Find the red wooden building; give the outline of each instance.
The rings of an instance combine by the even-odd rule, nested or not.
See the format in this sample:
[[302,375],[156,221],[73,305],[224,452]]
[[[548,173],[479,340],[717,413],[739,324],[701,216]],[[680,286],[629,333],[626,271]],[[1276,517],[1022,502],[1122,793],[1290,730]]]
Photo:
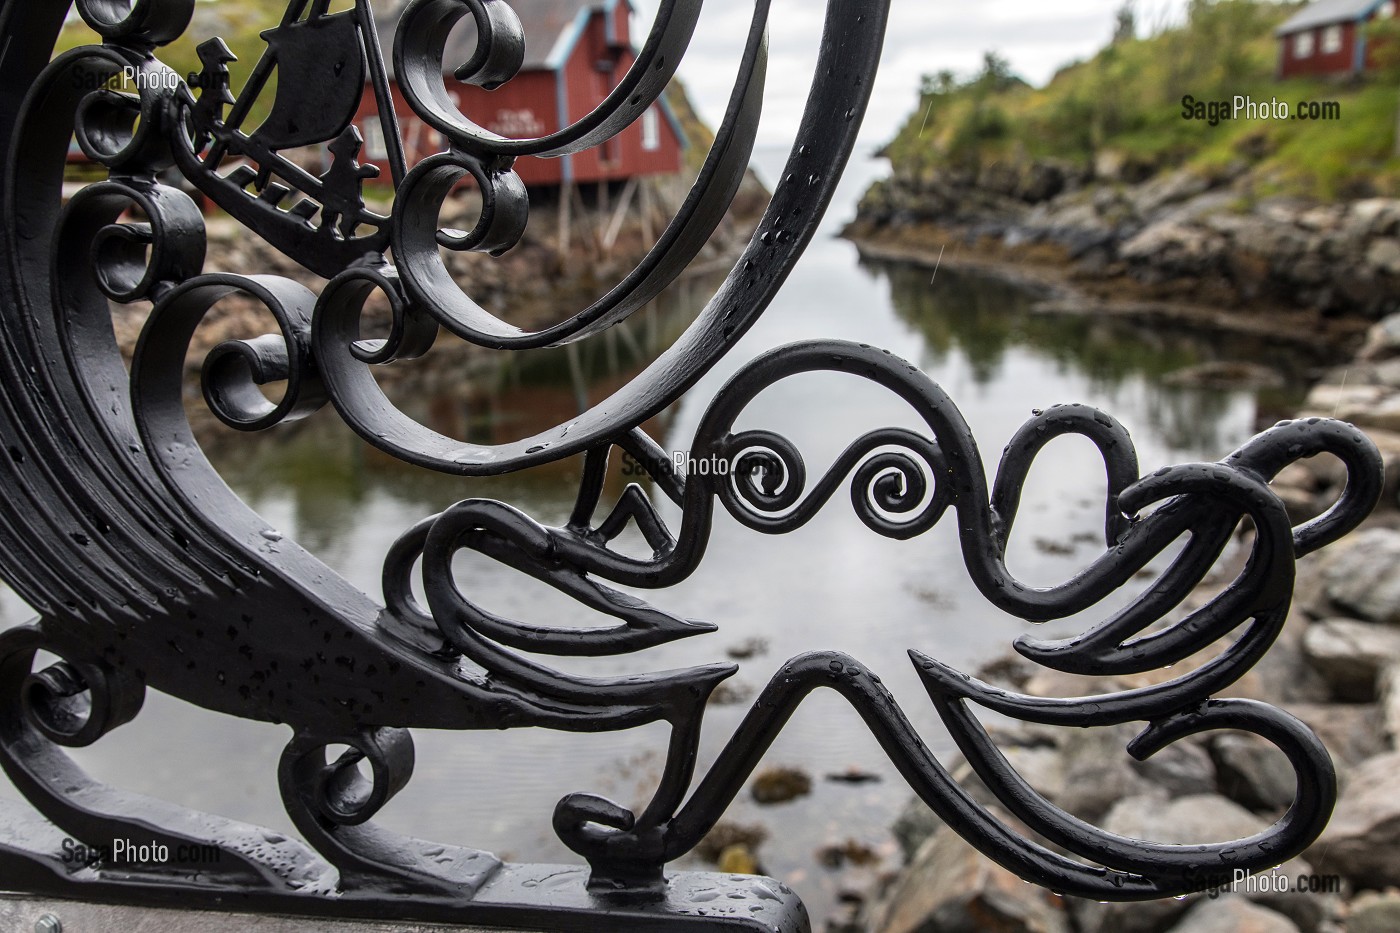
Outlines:
[[1395,0],[1317,0],[1296,13],[1275,31],[1279,42],[1278,77],[1360,74],[1371,66],[1364,29],[1365,24],[1374,19],[1395,16]]
[[[444,59],[445,80],[461,111],[487,130],[511,137],[535,137],[551,133],[585,115],[604,99],[636,58],[630,34],[632,8],[629,0],[513,0],[511,5],[521,20],[526,41],[525,60],[520,73],[494,92],[456,81],[450,70],[469,59],[475,46],[475,24],[469,15],[451,34]],[[553,159],[522,157],[514,165],[523,182],[535,189],[569,183],[595,183],[680,172],[687,141],[681,126],[664,100],[659,100],[642,118],[604,145],[584,152]],[[416,118],[395,82],[392,88],[409,166],[446,147],[439,133]],[[385,142],[376,113],[373,93],[368,88],[355,121],[366,141],[361,160],[378,165],[383,179],[389,175]],[[385,61],[392,67],[392,47],[401,5],[378,21]]]

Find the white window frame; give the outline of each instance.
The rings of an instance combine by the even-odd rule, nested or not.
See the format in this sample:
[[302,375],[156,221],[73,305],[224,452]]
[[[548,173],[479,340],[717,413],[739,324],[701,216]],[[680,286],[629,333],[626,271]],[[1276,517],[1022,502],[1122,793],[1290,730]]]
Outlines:
[[1326,55],[1335,54],[1342,50],[1343,40],[1342,26],[1334,24],[1326,27],[1322,30],[1321,43],[1321,52]]
[[661,147],[660,116],[657,108],[654,104],[644,112],[641,119],[641,148],[645,151],[658,151]]
[[1306,30],[1293,35],[1293,54],[1295,59],[1304,59],[1312,57],[1315,46],[1315,36],[1311,30]]
[[376,116],[366,116],[361,122],[361,131],[364,138],[364,153],[370,161],[386,161],[389,154],[380,119]]

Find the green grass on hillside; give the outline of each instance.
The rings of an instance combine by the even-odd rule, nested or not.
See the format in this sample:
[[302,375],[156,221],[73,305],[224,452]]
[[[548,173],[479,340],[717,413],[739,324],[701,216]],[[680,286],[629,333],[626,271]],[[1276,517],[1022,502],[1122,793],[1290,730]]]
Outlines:
[[[1276,80],[1277,44],[1272,31],[1299,6],[1250,0],[1192,0],[1186,23],[1143,39],[1129,38],[1110,43],[1090,60],[1065,67],[1041,90],[996,73],[994,55],[979,76],[959,82],[946,74],[926,79],[918,105],[887,149],[897,176],[914,180],[948,168],[975,170],[997,160],[1057,159],[1078,166],[1089,166],[1100,153],[1111,152],[1159,166],[1184,166],[1211,173],[1242,163],[1252,167],[1256,194],[1289,193],[1326,199],[1367,194],[1400,194],[1400,161],[1393,157],[1397,111],[1400,106],[1400,67],[1392,66],[1371,73],[1363,81],[1324,79]],[[1232,101],[1237,94],[1258,102],[1278,99],[1296,110],[1299,101],[1337,101],[1342,109],[1339,121],[1225,119],[1215,126],[1183,118],[1183,97],[1188,94],[1201,101]]]

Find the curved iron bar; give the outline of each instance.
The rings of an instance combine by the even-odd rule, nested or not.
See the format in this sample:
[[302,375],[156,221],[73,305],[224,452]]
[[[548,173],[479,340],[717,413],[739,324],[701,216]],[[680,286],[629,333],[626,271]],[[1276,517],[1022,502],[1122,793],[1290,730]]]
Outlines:
[[[645,511],[664,543],[648,561],[617,554],[605,546],[618,524],[611,515],[593,530],[587,508],[566,528],[544,528],[502,503],[468,499],[432,520],[428,533],[414,532],[430,608],[447,641],[494,676],[561,699],[636,689],[636,682],[582,678],[555,671],[505,650],[562,655],[610,652],[626,638],[649,644],[662,619],[683,633],[686,622],[585,580],[592,575],[633,587],[664,588],[689,576],[703,557],[717,498],[737,520],[763,533],[782,534],[802,526],[850,475],[853,509],[873,531],[899,539],[927,530],[950,507],[957,513],[963,555],[972,579],[990,602],[1029,621],[1061,618],[1091,608],[1185,534],[1191,537],[1166,576],[1173,590],[1154,589],[1065,649],[1065,668],[1138,672],[1173,664],[1253,619],[1241,637],[1213,661],[1163,684],[1094,697],[1043,700],[991,687],[918,652],[911,652],[938,710],[984,781],[1030,826],[1107,868],[1090,870],[1011,834],[988,830],[993,818],[959,789],[923,746],[888,692],[850,657],[820,653],[794,659],[772,682],[689,802],[681,803],[696,761],[693,743],[669,763],[662,789],[641,817],[603,799],[580,793],[560,802],[555,829],[602,877],[636,879],[636,866],[678,857],[699,841],[740,787],[783,722],[812,688],[831,685],[855,706],[906,778],[947,822],[1008,868],[1060,891],[1105,899],[1175,895],[1236,868],[1261,868],[1306,847],[1327,822],[1336,788],[1329,757],[1312,735],[1281,712],[1216,704],[1211,715],[1193,711],[1252,667],[1281,630],[1291,597],[1295,540],[1281,502],[1266,484],[1287,459],[1276,455],[1281,441],[1297,450],[1337,452],[1355,469],[1340,500],[1320,523],[1297,533],[1308,546],[1319,546],[1361,520],[1378,497],[1375,451],[1357,429],[1335,422],[1287,423],[1249,444],[1223,463],[1177,466],[1138,479],[1134,450],[1123,428],[1103,413],[1080,406],[1060,406],[1034,417],[1009,446],[990,493],[970,430],[942,390],[915,368],[874,348],[829,341],[779,347],[745,367],[719,392],[696,432],[692,458],[732,464],[728,471],[683,478],[680,528],[673,537],[653,510]],[[1084,727],[1139,721],[1150,723],[1141,745],[1185,717],[1203,728],[1245,728],[1275,740],[1298,769],[1301,792],[1288,816],[1258,839],[1195,847],[1142,846],[1134,856],[1118,838],[1066,817],[1009,772],[965,707],[965,700],[1022,720]],[[1050,589],[1029,588],[1010,574],[1003,562],[1020,484],[1048,437],[1074,433],[1094,440],[1104,458],[1108,487],[1106,552],[1071,580]],[[854,374],[882,385],[909,403],[933,434],[929,439],[901,429],[871,432],[851,445],[809,492],[802,457],[786,439],[767,431],[730,432],[735,421],[755,395],[784,378],[813,370]],[[451,555],[465,547],[558,587],[591,585],[589,604],[626,621],[613,629],[556,630],[500,618],[470,602],[452,574]],[[1246,516],[1256,528],[1252,552],[1238,579],[1201,609],[1154,635],[1128,642],[1191,591],[1218,556],[1226,534]],[[1026,641],[1017,646],[1034,659],[1046,649]],[[625,495],[617,508],[636,514],[638,500]],[[766,464],[762,475],[741,467],[746,461]]]
[[[434,432],[395,409],[383,395],[370,372],[348,349],[358,337],[357,309],[327,300],[315,327],[317,356],[341,416],[369,443],[415,465],[460,475],[492,475],[578,454],[641,423],[680,397],[744,334],[771,301],[815,231],[851,151],[868,98],[883,35],[886,5],[855,0],[831,0],[827,7],[823,47],[793,152],[757,231],[707,305],[683,335],[623,389],[566,423],[519,441],[496,445],[469,444]],[[465,296],[440,267],[436,210],[450,185],[468,172],[484,183],[496,220],[485,216],[466,240],[492,252],[506,243],[523,213],[519,192],[502,157],[507,143],[497,143],[490,159],[457,150],[426,161],[411,173],[399,197],[410,203],[395,210],[395,257],[404,293],[393,297],[463,338],[490,347],[521,349],[580,340],[633,314],[683,271],[723,215],[748,164],[761,101],[766,55],[767,0],[760,0],[755,10],[738,77],[716,144],[689,196],[655,248],[607,296],[555,326],[530,334],[498,321]],[[427,0],[420,9],[427,10],[456,0]]]
[[[446,35],[466,15],[475,19],[479,46],[455,77],[489,88],[511,80],[522,60],[521,24],[505,0],[412,0],[401,23],[393,58],[410,107],[449,139],[449,149],[403,172],[390,218],[366,211],[357,137],[334,112],[319,117],[336,164],[314,177],[275,151],[278,135],[237,129],[276,59],[266,55],[239,100],[226,85],[231,52],[216,38],[199,46],[206,71],[181,83],[154,53],[189,27],[194,0],[77,0],[80,14],[105,42],[48,59],[67,1],[2,0],[0,78],[5,313],[0,318],[1,576],[41,614],[36,624],[0,634],[0,764],[48,822],[3,815],[0,868],[32,890],[172,903],[230,894],[273,911],[541,923],[588,930],[600,909],[634,920],[733,926],[793,923],[790,891],[766,888],[757,913],[738,919],[688,898],[694,882],[662,871],[708,832],[807,693],[828,686],[851,702],[903,776],[948,824],[1005,867],[1059,891],[1110,900],[1182,894],[1237,868],[1264,868],[1302,850],[1323,828],[1337,791],[1326,749],[1298,721],[1264,704],[1214,699],[1267,651],[1287,617],[1295,560],[1352,530],[1380,497],[1380,455],[1359,430],[1332,421],[1283,422],[1218,463],[1175,466],[1141,478],[1130,436],[1112,417],[1080,405],[1039,413],[1011,439],[990,489],[970,430],[945,392],[915,368],[877,349],[826,340],[777,349],[745,366],[717,395],[698,428],[691,456],[734,467],[726,476],[661,471],[664,453],[638,426],[688,390],[763,313],[813,234],[851,150],[878,61],[886,3],[830,0],[814,82],[788,165],[758,231],[690,330],[630,384],[570,422],[515,443],[474,446],[435,433],[392,407],[371,367],[424,356],[440,331],[507,351],[584,340],[634,313],[686,269],[733,199],[753,146],[764,82],[768,0],[758,0],[724,123],[692,192],[651,252],[605,296],[554,326],[526,333],[486,313],[444,272],[438,247],[500,253],[518,240],[528,212],[514,157],[573,153],[614,137],[656,102],[695,29],[700,0],[665,0],[644,46],[614,92],[582,120],[538,140],[509,140],[484,131],[451,102],[442,81]],[[777,672],[711,768],[694,783],[704,707],[731,664],[608,678],[577,678],[523,655],[616,655],[715,630],[603,584],[661,589],[687,578],[703,559],[717,502],[748,529],[782,535],[806,524],[849,481],[853,511],[872,532],[900,540],[924,534],[952,510],[969,576],[992,605],[1032,622],[1090,610],[1180,538],[1186,546],[1135,601],[1072,639],[1018,639],[1016,649],[1036,663],[1083,675],[1143,672],[1178,661],[1244,627],[1236,641],[1200,669],[1155,686],[1064,700],[1025,696],[990,686],[914,650],[910,655],[937,711],[974,770],[1009,813],[1089,866],[1020,836],[962,789],[928,750],[879,678],[847,655],[812,651]],[[505,503],[469,498],[412,526],[386,555],[382,608],[271,528],[225,487],[202,453],[183,411],[182,372],[192,336],[209,309],[233,294],[261,303],[279,332],[220,345],[205,358],[201,382],[208,407],[229,426],[254,432],[303,417],[328,403],[368,442],[409,463],[466,476],[508,472],[583,453],[579,498],[567,526],[549,529]],[[373,818],[413,775],[412,727],[618,729],[658,721],[671,727],[666,769],[640,814],[586,792],[559,801],[556,832],[593,866],[540,893],[542,869],[387,832]],[[1141,758],[1193,732],[1230,727],[1256,733],[1284,750],[1296,773],[1298,796],[1281,821],[1254,837],[1223,844],[1167,846],[1125,839],[1084,823],[1047,802],[1013,770],[971,712],[971,703],[1026,721],[1081,726],[1144,722],[1128,752]],[[293,725],[278,773],[286,809],[312,849],[274,834],[98,785],[59,750],[91,743],[137,715],[147,686],[225,714]],[[1105,552],[1065,584],[1040,590],[1015,579],[1004,563],[1022,486],[1041,448],[1066,433],[1090,439],[1106,465]],[[928,430],[876,429],[855,440],[811,487],[799,449],[773,430],[732,431],[750,400],[772,384],[804,372],[841,372],[873,382],[908,403]],[[452,556],[465,548],[548,584],[618,621],[584,631],[506,619],[476,605],[454,575]],[[277,249],[332,280],[318,295],[284,277],[206,271],[203,220],[188,196],[155,177],[171,166]],[[172,844],[210,842],[231,855],[217,873],[166,864],[65,866],[55,854],[56,829],[94,846],[125,833]],[[1321,452],[1338,456],[1348,469],[1347,487],[1327,514],[1293,529],[1268,483],[1286,464]],[[1243,518],[1255,527],[1251,554],[1238,580],[1177,623],[1148,631],[1199,586]],[[598,520],[611,448],[636,457],[682,514],[674,533],[635,484]],[[439,230],[437,213],[451,185],[470,173],[484,193],[481,219],[467,235]],[[327,19],[326,5],[290,0],[281,28],[363,36],[373,17]],[[115,344],[107,302],[153,302],[128,375]],[[110,174],[60,207],[64,155],[72,139]],[[387,296],[393,318],[386,338],[362,340],[359,320],[373,291]],[[634,523],[654,552],[637,560],[608,546]],[[228,151],[263,159],[261,167],[218,173]],[[103,85],[126,70],[142,76],[136,96]],[[380,109],[387,101],[377,52],[357,70],[374,74]],[[427,606],[412,595],[419,559]],[[40,650],[61,660],[35,671]],[[276,402],[261,387],[284,383]]]

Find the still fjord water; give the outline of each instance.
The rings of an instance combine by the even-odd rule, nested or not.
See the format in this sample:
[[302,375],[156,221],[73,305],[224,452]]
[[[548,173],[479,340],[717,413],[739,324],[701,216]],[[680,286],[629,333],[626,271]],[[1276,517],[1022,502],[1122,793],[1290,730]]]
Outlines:
[[[719,366],[648,429],[669,451],[685,451],[708,402],[734,369],[770,347],[806,338],[837,337],[879,346],[916,364],[949,391],[974,431],[990,473],[1005,442],[1035,409],[1059,402],[1089,402],[1123,421],[1134,436],[1144,473],[1164,464],[1220,457],[1295,403],[1300,359],[1275,346],[1032,311],[1035,296],[1003,282],[905,263],[861,262],[853,245],[834,236],[883,162],[857,157],[819,234],[771,309]],[[844,649],[882,677],[935,750],[950,750],[905,652],[913,646],[971,671],[1031,626],[991,609],[966,577],[951,519],[912,542],[881,539],[857,521],[843,492],[811,524],[791,535],[770,538],[747,530],[719,511],[705,561],[692,579],[647,599],[678,614],[718,623],[718,632],[630,657],[558,665],[584,673],[640,672],[724,659],[729,649],[749,649],[725,704],[711,704],[705,728],[703,771],[748,708],[744,701],[790,656],[809,649]],[[489,481],[447,477],[406,467],[363,445],[327,409],[304,424],[252,438],[211,437],[210,454],[232,487],[275,527],[371,594],[378,594],[381,560],[392,541],[416,521],[468,496],[502,498],[549,525],[567,520],[577,475],[577,461]],[[654,728],[582,737],[534,730],[472,734],[417,733],[418,765],[413,784],[383,812],[383,822],[402,832],[486,848],[518,860],[574,860],[549,828],[554,803],[568,792],[591,790],[635,806],[649,798],[665,750],[665,731]],[[624,326],[570,351],[539,351],[512,361],[474,358],[469,375],[454,361],[412,361],[398,391],[403,406],[439,430],[484,440],[520,437],[562,420],[624,383],[691,318],[714,285],[701,278],[688,283]],[[730,819],[765,825],[771,837],[758,851],[766,871],[793,884],[821,917],[842,881],[812,858],[817,848],[854,839],[889,853],[888,827],[908,792],[854,712],[837,695],[821,692],[805,703],[765,761],[801,768],[815,778],[812,795],[762,808],[745,795],[731,808]],[[139,720],[75,757],[104,781],[255,823],[290,831],[275,786],[276,760],[289,735],[285,727],[229,720],[152,693]],[[1029,583],[1048,585],[1068,578],[1102,548],[1103,470],[1091,444],[1069,438],[1050,445],[1033,470],[1009,552],[1010,567]],[[911,411],[888,393],[848,376],[811,374],[783,381],[759,396],[737,427],[774,429],[798,443],[813,483],[844,446],[875,427],[919,427]],[[596,624],[599,619],[548,589],[485,563],[462,558],[459,585],[476,600],[501,614],[535,622]],[[1294,389],[1265,391],[1197,388],[1165,377],[1187,366],[1214,360],[1246,360],[1273,366]],[[779,177],[785,152],[761,152],[757,168],[769,183]],[[0,627],[26,621],[27,611],[10,595],[0,604]],[[1112,609],[1043,627],[1048,635],[1068,635]],[[851,767],[880,780],[854,784],[823,779]],[[615,463],[611,495],[628,480]],[[678,511],[663,502],[662,514],[674,524]]]

